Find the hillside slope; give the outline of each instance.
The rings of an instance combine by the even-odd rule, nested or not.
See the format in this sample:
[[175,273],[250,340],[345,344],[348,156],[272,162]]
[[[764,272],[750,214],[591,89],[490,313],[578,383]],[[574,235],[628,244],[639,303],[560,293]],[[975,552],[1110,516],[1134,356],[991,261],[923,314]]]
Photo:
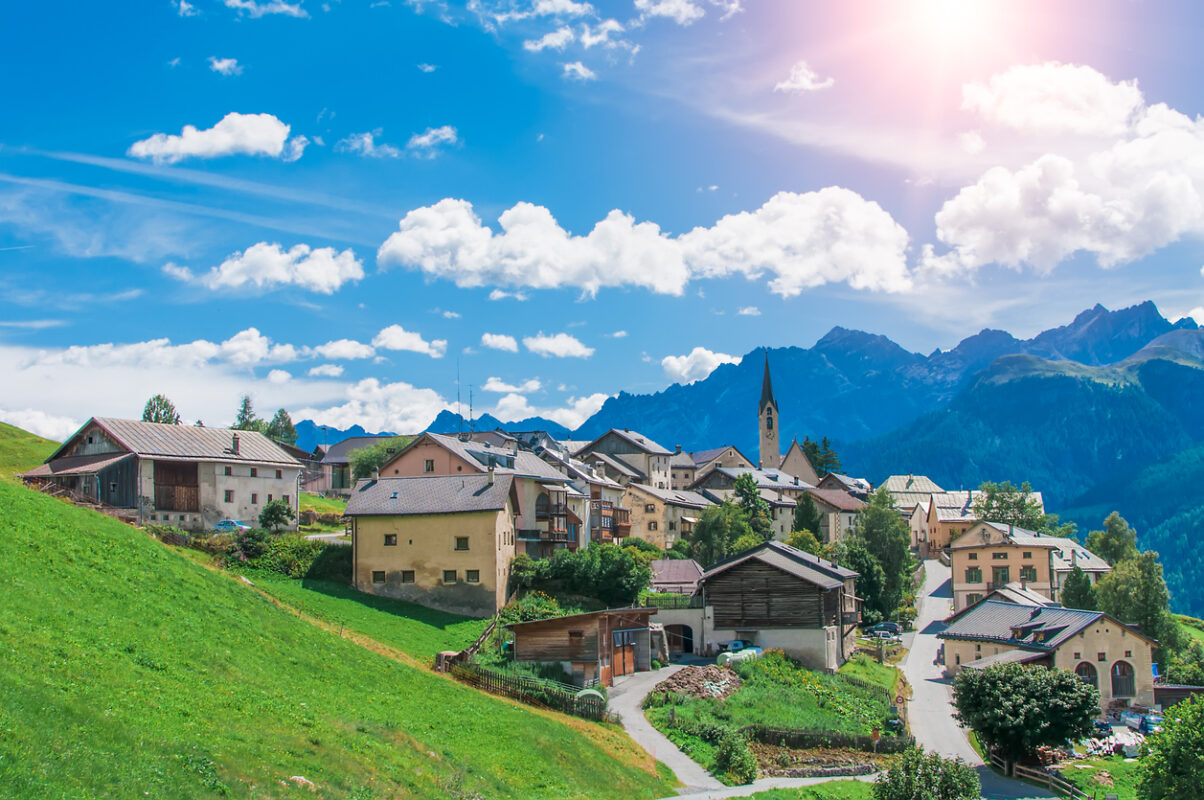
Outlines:
[[[672,792],[649,758],[616,728],[558,717],[477,692],[424,670],[409,668],[316,627],[279,608],[226,575],[209,571],[121,523],[0,481],[0,757],[0,794],[15,797],[236,797],[607,798],[658,797]],[[296,787],[293,775],[315,783],[315,794]]]
[[32,468],[41,463],[58,447],[59,443],[35,435],[14,426],[0,422],[0,479],[12,479],[15,474]]

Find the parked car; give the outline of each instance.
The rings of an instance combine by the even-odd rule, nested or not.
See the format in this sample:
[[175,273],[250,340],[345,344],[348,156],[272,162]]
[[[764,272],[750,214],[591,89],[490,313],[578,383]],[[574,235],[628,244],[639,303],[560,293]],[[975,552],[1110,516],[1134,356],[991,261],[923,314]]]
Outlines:
[[892,635],[897,636],[903,634],[902,626],[895,622],[882,622],[865,629],[866,634],[872,634],[881,631],[885,631]]
[[882,640],[888,642],[896,642],[901,641],[900,637],[885,630],[875,630],[869,634],[869,638],[876,640]]
[[721,650],[734,653],[745,649],[752,646],[751,642],[740,640],[729,640],[731,641],[723,642],[720,646]]
[[252,527],[237,520],[229,519],[222,519],[214,525],[214,530],[224,533],[235,533],[248,530]]
[[1161,732],[1162,728],[1163,718],[1161,715],[1151,714],[1143,717],[1138,729],[1144,734],[1149,735],[1149,734]]

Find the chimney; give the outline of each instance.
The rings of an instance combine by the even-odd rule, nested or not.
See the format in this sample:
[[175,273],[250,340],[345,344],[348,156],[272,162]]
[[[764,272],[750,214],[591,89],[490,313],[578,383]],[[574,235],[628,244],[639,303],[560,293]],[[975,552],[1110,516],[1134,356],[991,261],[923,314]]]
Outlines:
[[236,455],[240,454],[240,436],[236,433],[232,435],[232,440],[231,449],[232,453]]
[[1077,550],[1073,549],[1071,551],[1071,564],[1072,568],[1077,566]]
[[495,469],[493,465],[490,465],[488,469],[488,478],[487,485],[493,486],[495,481]]
[[378,467],[374,467],[371,471],[370,476],[371,480],[375,481],[379,480],[380,476],[380,471]]
[[675,450],[676,454],[680,454],[682,451],[682,445],[679,444],[675,446]]

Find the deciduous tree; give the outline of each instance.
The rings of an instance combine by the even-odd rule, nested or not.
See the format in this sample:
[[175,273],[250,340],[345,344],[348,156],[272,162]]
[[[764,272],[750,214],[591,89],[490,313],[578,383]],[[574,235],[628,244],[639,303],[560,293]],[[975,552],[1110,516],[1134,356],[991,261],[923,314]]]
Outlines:
[[979,492],[972,504],[973,515],[979,520],[1011,525],[1033,531],[1040,531],[1045,525],[1045,515],[1041,504],[1035,499],[1031,485],[1027,482],[1022,483],[1020,487],[1016,487],[1009,481],[998,483],[986,481],[979,488]]
[[892,760],[886,770],[880,774],[873,787],[873,800],[980,800],[981,787],[977,772],[960,760],[946,759],[935,753],[927,753],[919,749],[910,749]]
[[904,587],[911,573],[910,529],[899,514],[890,494],[881,488],[872,494],[866,507],[859,513],[848,539],[861,543],[883,570],[883,588],[879,604],[883,614],[889,618],[900,604],[904,595]]
[[785,543],[802,551],[818,556],[822,553],[823,547],[814,534],[808,530],[799,530],[790,534]]
[[369,478],[389,461],[409,443],[410,437],[388,437],[368,446],[354,450],[348,455],[353,480],[361,480]]
[[724,558],[729,554],[731,546],[742,536],[752,531],[741,510],[729,501],[719,505],[706,507],[692,534],[692,541],[694,557],[703,567],[708,567]]
[[744,514],[749,525],[762,541],[767,541],[773,537],[769,503],[761,495],[755,479],[751,473],[745,473],[735,480],[734,491],[737,505]]
[[1176,705],[1165,712],[1162,732],[1151,735],[1146,741],[1146,750],[1140,762],[1137,795],[1140,800],[1196,800],[1204,787],[1204,699],[1197,697]]
[[1125,622],[1138,625],[1145,634],[1159,640],[1163,646],[1174,647],[1179,637],[1177,623],[1169,610],[1170,595],[1163,577],[1163,570],[1155,551],[1146,551],[1135,557],[1118,563],[1111,572],[1100,579],[1096,587],[1098,609]]
[[1086,541],[1087,549],[1103,558],[1114,566],[1123,561],[1134,558],[1138,555],[1136,531],[1114,510],[1104,521],[1104,529],[1090,532]]
[[272,500],[263,507],[259,516],[259,523],[262,528],[276,530],[296,519],[296,513],[290,504],[280,500]]
[[180,425],[180,417],[173,403],[164,394],[156,394],[147,401],[142,414],[142,421],[165,424]]

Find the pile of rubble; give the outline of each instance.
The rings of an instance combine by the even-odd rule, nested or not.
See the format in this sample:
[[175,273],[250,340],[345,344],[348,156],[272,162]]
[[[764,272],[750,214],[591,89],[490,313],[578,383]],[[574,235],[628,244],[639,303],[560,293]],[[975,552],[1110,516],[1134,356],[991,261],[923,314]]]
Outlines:
[[758,762],[760,773],[765,776],[784,777],[850,776],[871,774],[878,771],[887,757],[846,748],[814,748],[806,750],[797,750],[751,741],[750,746]]
[[656,685],[653,692],[675,692],[703,699],[724,699],[738,689],[742,680],[733,671],[712,665],[704,666],[688,666]]

